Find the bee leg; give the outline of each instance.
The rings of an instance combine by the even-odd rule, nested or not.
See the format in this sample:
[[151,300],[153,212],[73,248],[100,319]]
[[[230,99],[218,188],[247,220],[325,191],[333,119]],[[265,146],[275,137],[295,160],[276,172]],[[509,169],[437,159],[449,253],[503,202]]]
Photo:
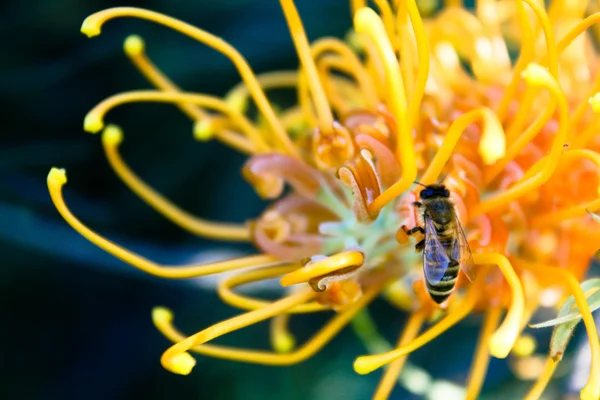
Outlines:
[[408,229],[405,224],[400,228],[409,236],[410,236],[418,232],[422,234],[426,233],[425,232],[424,228],[420,227],[421,226],[416,226],[411,229]]
[[416,201],[411,204],[416,207],[421,207],[422,205],[422,203],[417,201]]
[[415,249],[418,253],[419,252],[423,251],[425,243],[425,240],[423,239],[415,245]]

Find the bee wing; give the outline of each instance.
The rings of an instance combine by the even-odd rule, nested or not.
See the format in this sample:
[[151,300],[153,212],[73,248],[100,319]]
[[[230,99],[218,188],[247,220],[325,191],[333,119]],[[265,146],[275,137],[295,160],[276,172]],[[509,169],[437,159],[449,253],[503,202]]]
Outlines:
[[472,283],[475,280],[474,263],[471,251],[463,229],[458,217],[455,217],[454,232],[455,240],[453,244],[452,254],[453,258],[458,261],[463,272]]
[[434,225],[432,219],[427,215],[424,216],[425,234],[424,256],[423,267],[425,277],[429,284],[434,285],[438,284],[441,280],[449,265],[450,259],[446,253],[446,251],[439,239]]

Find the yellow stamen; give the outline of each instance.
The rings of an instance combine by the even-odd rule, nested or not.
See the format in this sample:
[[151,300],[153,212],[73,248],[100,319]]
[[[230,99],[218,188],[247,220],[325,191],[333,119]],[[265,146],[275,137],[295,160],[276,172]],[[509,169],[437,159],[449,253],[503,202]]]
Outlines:
[[524,72],[524,77],[528,84],[536,86],[542,86],[547,88],[556,98],[558,102],[559,112],[559,124],[558,131],[555,137],[549,154],[543,168],[540,173],[529,179],[520,181],[516,184],[507,190],[481,202],[475,206],[472,213],[474,218],[493,209],[499,209],[504,207],[521,196],[534,190],[543,184],[548,180],[555,170],[562,152],[568,131],[569,119],[569,111],[567,101],[556,80],[550,76],[547,70],[536,64],[530,64]]
[[[125,52],[132,62],[145,77],[154,85],[163,91],[180,92],[180,89],[153,64],[148,58],[144,51],[145,46],[142,38],[136,35],[131,35],[125,40],[124,47]],[[254,152],[253,145],[244,137],[236,133],[223,129],[216,131],[210,128],[204,136],[204,140],[210,139],[213,135],[219,140],[237,150],[250,155]],[[213,125],[209,122],[212,118],[199,107],[186,103],[178,103],[177,105],[191,120],[203,122],[208,125]]]
[[379,10],[383,24],[389,40],[393,46],[396,42],[397,37],[396,34],[396,28],[393,14],[391,6],[388,0],[374,0],[375,4]]
[[527,144],[531,142],[542,129],[550,119],[554,113],[556,105],[556,102],[552,100],[550,104],[545,107],[543,111],[536,120],[532,122],[530,126],[513,141],[506,151],[506,155],[489,168],[485,173],[486,182],[489,183],[502,172],[505,168],[523,149]]
[[488,345],[489,340],[494,331],[497,327],[500,319],[502,310],[500,306],[496,305],[492,305],[487,312],[485,318],[483,326],[477,344],[475,354],[469,375],[465,400],[473,400],[477,399],[481,390],[489,364],[490,355]]
[[[531,116],[532,109],[538,90],[528,85],[525,90],[516,113],[510,120],[510,124],[506,130],[506,135],[508,143],[513,143],[521,134],[524,126]],[[552,99],[550,104],[546,107],[552,109],[553,111],[556,106]]]
[[408,114],[410,121],[408,124],[410,130],[416,127],[419,117],[421,103],[429,75],[430,59],[430,50],[428,41],[421,17],[418,9],[415,0],[407,0],[404,4],[413,27],[417,47],[418,63],[418,71],[413,93],[412,94],[408,108]]
[[533,58],[534,56],[533,52],[535,42],[533,38],[533,32],[531,28],[529,20],[522,1],[517,1],[516,4],[519,23],[521,31],[521,45],[519,57],[513,68],[511,81],[506,88],[497,109],[497,116],[500,121],[504,121],[508,112],[511,100],[513,100],[518,88],[521,78],[521,74],[524,69]]
[[114,171],[128,187],[150,206],[177,225],[190,232],[197,235],[220,240],[239,241],[250,241],[250,232],[248,227],[231,224],[224,224],[212,222],[198,218],[181,209],[169,201],[142,181],[139,177],[135,175],[123,161],[118,151],[118,148],[123,139],[121,129],[113,125],[107,126],[102,135],[102,140],[107,157]]
[[342,71],[353,77],[359,86],[366,103],[370,107],[375,108],[379,103],[374,85],[369,77],[368,73],[355,53],[342,42],[338,39],[332,38],[323,38],[315,41],[312,45],[311,51],[312,57],[316,60],[323,54],[331,52],[338,54],[344,61],[346,68]]
[[[592,26],[600,21],[600,13],[595,13],[581,21],[575,26],[558,42],[557,47],[558,54],[562,53],[576,38]],[[575,128],[587,109],[587,105],[585,101],[582,101],[576,108],[571,119],[571,129]],[[588,95],[590,97],[600,90],[600,74],[597,74]]]
[[385,191],[369,205],[369,212],[374,215],[389,202],[409,188],[416,177],[417,173],[412,135],[407,121],[407,101],[402,78],[398,71],[399,66],[391,44],[387,37],[381,20],[375,12],[367,7],[358,11],[354,18],[354,24],[357,32],[368,36],[374,44],[383,64],[388,88],[388,99],[391,112],[395,118],[398,126],[398,136],[396,140],[396,155],[402,165],[402,175],[399,181]]
[[215,36],[194,26],[165,15],[147,10],[131,7],[117,7],[104,10],[88,16],[82,24],[81,32],[92,38],[100,34],[102,26],[107,20],[120,17],[135,17],[148,20],[168,27],[199,41],[220,52],[231,60],[246,83],[258,108],[266,119],[276,140],[279,141],[284,150],[291,155],[298,156],[297,150],[285,132],[260,86],[252,69],[238,51],[226,42]]
[[600,341],[597,329],[585,295],[578,281],[575,277],[569,270],[557,267],[543,266],[536,264],[522,262],[525,268],[532,271],[534,274],[546,277],[553,276],[554,282],[561,282],[566,284],[569,288],[582,317],[588,335],[591,355],[591,365],[589,378],[587,383],[581,392],[581,398],[588,400],[596,399],[600,398]]
[[284,354],[292,351],[296,345],[296,341],[293,335],[288,331],[288,325],[290,314],[278,314],[271,321],[270,337],[271,341],[271,345],[275,352]]
[[529,334],[523,334],[516,342],[512,352],[515,356],[520,357],[529,357],[535,352],[537,345],[535,338]]
[[[398,377],[408,357],[405,356],[394,361],[388,366],[373,396],[373,400],[387,400],[397,382]],[[410,316],[398,341],[397,346],[400,347],[404,346],[411,342],[419,332],[427,314],[423,311],[417,311]]]
[[492,110],[483,107],[468,112],[462,115],[453,122],[436,154],[421,178],[420,182],[426,185],[434,183],[443,169],[452,154],[457,143],[463,133],[468,126],[482,119],[484,125],[479,146],[479,151],[486,164],[492,163],[502,156],[505,149],[505,141],[504,132],[500,123]]
[[303,290],[275,302],[265,307],[245,313],[221,322],[190,336],[175,344],[165,351],[161,357],[161,363],[165,369],[177,374],[188,375],[195,365],[195,361],[188,351],[194,347],[205,343],[221,336],[267,319],[279,314],[297,305],[302,304],[314,297],[314,292],[307,290]]
[[554,360],[550,357],[548,357],[542,375],[538,379],[535,384],[525,397],[524,400],[536,400],[540,399],[544,391],[552,377],[559,362]]
[[[272,278],[279,276],[298,266],[292,265],[282,266],[260,269],[255,269],[238,273],[221,281],[217,287],[217,292],[220,298],[227,304],[240,309],[249,310],[253,310],[268,306],[271,302],[247,296],[234,292],[233,289],[244,284]],[[288,310],[287,313],[309,313],[321,311],[330,310],[330,307],[314,302],[307,302],[309,303],[299,305]]]
[[322,132],[329,132],[332,128],[334,119],[322,85],[319,78],[316,66],[311,55],[309,44],[301,21],[296,8],[292,0],[280,0],[281,5],[301,63],[304,72],[307,76],[311,92],[315,105],[320,127]]
[[[581,204],[569,207],[561,210],[557,210],[535,217],[532,221],[532,225],[536,227],[542,227],[552,225],[557,225],[569,219],[585,216],[588,210],[594,212],[600,208],[600,198],[594,200],[588,201]],[[570,150],[564,153],[561,159],[565,161],[580,158],[585,158],[593,162],[600,171],[600,153],[586,149],[577,149],[575,150]],[[600,197],[600,184],[596,191]]]
[[511,291],[511,302],[504,320],[498,329],[492,335],[489,341],[489,346],[491,355],[497,358],[505,358],[509,353],[517,339],[521,329],[521,323],[524,312],[524,295],[522,286],[518,277],[507,258],[503,255],[498,253],[475,253],[473,257],[475,264],[486,265],[492,264],[497,265],[506,280]]
[[301,283],[305,283],[314,280],[319,280],[318,285],[320,289],[324,289],[319,284],[323,277],[329,277],[333,274],[342,272],[346,276],[346,271],[350,268],[358,268],[364,263],[364,253],[357,251],[347,251],[328,257],[310,262],[303,267],[296,270],[283,276],[280,281],[282,286],[289,286]]
[[271,256],[265,255],[259,255],[244,257],[238,259],[198,265],[174,266],[168,266],[160,265],[127,250],[104,238],[92,231],[80,222],[70,211],[64,202],[62,195],[62,188],[67,180],[64,169],[52,168],[47,179],[48,187],[53,203],[61,215],[69,225],[89,241],[110,254],[139,269],[154,276],[170,279],[184,279],[191,278],[244,268],[278,264],[278,260]]
[[96,133],[100,131],[104,126],[104,117],[107,112],[120,105],[128,103],[137,102],[188,103],[214,109],[224,114],[232,120],[233,124],[240,128],[250,140],[258,152],[266,152],[271,150],[258,131],[246,117],[230,107],[222,100],[212,96],[197,94],[190,94],[178,92],[172,92],[145,90],[147,91],[132,91],[114,95],[104,100],[93,108],[86,116],[84,122],[84,128],[87,132]]
[[460,305],[455,308],[442,319],[429,329],[415,339],[406,344],[395,349],[381,354],[366,356],[360,356],[353,362],[354,369],[357,373],[362,375],[367,374],[418,349],[437,337],[466,317],[474,307],[479,296],[479,287],[472,287],[465,298]]
[[403,3],[399,3],[397,9],[396,22],[398,34],[398,38],[389,38],[395,50],[400,49],[397,53],[400,61],[399,63],[406,94],[410,109],[410,102],[408,96],[413,93],[416,80],[416,73],[419,68],[417,57],[417,53],[416,42],[406,5]]
[[545,37],[547,53],[546,55],[548,62],[548,67],[550,74],[554,79],[558,79],[558,52],[551,23],[544,9],[543,3],[540,4],[539,0],[520,0],[527,4],[535,13],[541,25]]
[[[290,89],[297,88],[298,84],[298,75],[297,71],[275,71],[273,72],[268,72],[257,75],[257,79],[264,91],[279,89]],[[229,91],[225,96],[225,102],[231,107],[241,113],[245,113],[247,109],[250,92],[246,84],[242,81]]]
[[[381,288],[370,288],[354,303],[350,304],[337,314],[318,332],[298,349],[287,354],[279,354],[271,352],[254,350],[235,349],[223,346],[209,345],[202,345],[194,347],[191,351],[207,356],[257,364],[279,366],[292,365],[303,361],[311,357],[321,349],[349,323],[351,319],[380,293]],[[172,315],[169,310],[162,308],[156,308],[153,312],[153,322],[160,332],[173,342],[179,342],[184,340],[185,336],[175,329],[172,325]]]

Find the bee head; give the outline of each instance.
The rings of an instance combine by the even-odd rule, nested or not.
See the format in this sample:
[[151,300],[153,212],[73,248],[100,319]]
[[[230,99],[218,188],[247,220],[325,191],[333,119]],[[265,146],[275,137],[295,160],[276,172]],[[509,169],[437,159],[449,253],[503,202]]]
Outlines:
[[428,199],[443,197],[441,198],[449,198],[450,194],[449,190],[442,184],[432,184],[425,187],[420,193],[420,198],[425,200]]

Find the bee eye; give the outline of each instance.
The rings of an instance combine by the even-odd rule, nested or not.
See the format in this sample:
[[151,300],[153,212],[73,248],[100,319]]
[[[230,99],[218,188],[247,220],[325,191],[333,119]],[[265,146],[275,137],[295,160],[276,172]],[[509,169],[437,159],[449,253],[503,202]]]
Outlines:
[[428,198],[432,196],[433,195],[433,191],[429,189],[425,189],[421,191],[420,196],[422,198]]

